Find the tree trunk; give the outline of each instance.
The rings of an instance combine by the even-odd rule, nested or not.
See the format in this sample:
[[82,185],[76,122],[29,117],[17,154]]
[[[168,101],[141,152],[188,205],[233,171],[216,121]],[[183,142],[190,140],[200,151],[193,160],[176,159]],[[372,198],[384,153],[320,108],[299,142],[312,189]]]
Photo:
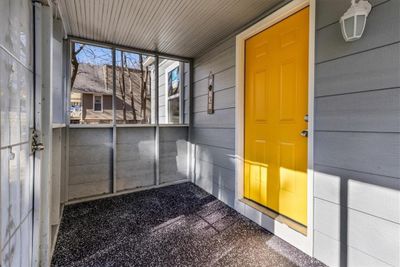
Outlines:
[[75,45],[74,43],[74,48],[72,52],[71,59],[72,70],[71,79],[71,89],[72,89],[78,73],[79,63],[76,56],[81,52],[84,47],[84,45],[80,45],[82,46],[77,50],[75,50]]
[[126,57],[124,61],[123,53],[121,50],[121,71],[122,87],[120,85],[120,88],[122,96],[123,117],[123,119],[124,122],[125,124],[127,119],[126,114],[126,95],[125,78],[125,73],[124,66],[126,63]]
[[130,83],[130,95],[131,105],[133,117],[134,122],[136,123],[137,121],[137,117],[135,107],[134,98],[134,94],[132,84],[132,79],[131,74],[129,69],[127,69],[129,79]]
[[144,74],[143,63],[143,57],[140,53],[139,57],[140,71],[140,76],[141,82],[140,86],[141,92],[141,107],[142,121],[146,120],[145,119],[145,114],[144,109],[145,103],[144,105],[145,99],[144,100],[145,90]]
[[148,72],[148,65],[146,68],[144,80],[143,85],[144,89],[143,100],[143,120],[146,121],[147,103],[147,88]]

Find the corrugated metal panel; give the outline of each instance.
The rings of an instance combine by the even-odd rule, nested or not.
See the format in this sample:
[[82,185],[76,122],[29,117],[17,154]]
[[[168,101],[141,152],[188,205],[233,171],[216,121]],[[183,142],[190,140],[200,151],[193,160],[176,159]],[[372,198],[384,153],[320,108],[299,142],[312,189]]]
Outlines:
[[204,0],[198,1],[188,0],[64,0],[58,0],[60,14],[63,19],[68,35],[83,38],[164,53],[187,57],[193,57],[217,42],[223,39],[279,3],[284,0]]

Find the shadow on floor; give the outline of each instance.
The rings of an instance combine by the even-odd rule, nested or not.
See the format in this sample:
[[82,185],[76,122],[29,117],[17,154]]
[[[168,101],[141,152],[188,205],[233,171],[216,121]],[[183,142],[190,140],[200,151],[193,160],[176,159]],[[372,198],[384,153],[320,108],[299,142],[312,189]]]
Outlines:
[[323,264],[303,253],[260,227],[190,182],[182,184],[68,206],[65,209],[52,261],[52,266],[324,266]]

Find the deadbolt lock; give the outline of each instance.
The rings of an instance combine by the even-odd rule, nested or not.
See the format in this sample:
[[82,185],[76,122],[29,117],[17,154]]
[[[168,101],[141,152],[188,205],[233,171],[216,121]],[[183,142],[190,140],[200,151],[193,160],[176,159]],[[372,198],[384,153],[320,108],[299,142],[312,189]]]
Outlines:
[[309,121],[309,117],[307,113],[304,117],[304,121],[307,122]]
[[308,130],[304,130],[300,132],[300,135],[303,137],[308,137]]

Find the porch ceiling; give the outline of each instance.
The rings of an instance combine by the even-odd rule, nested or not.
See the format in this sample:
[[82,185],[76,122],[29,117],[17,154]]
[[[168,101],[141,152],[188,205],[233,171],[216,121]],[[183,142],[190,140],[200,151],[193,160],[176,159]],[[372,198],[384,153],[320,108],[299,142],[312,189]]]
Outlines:
[[58,5],[60,14],[63,20],[68,35],[126,46],[186,57],[194,57],[210,46],[228,36],[256,18],[263,15],[266,11],[285,0],[145,0],[59,0]]

